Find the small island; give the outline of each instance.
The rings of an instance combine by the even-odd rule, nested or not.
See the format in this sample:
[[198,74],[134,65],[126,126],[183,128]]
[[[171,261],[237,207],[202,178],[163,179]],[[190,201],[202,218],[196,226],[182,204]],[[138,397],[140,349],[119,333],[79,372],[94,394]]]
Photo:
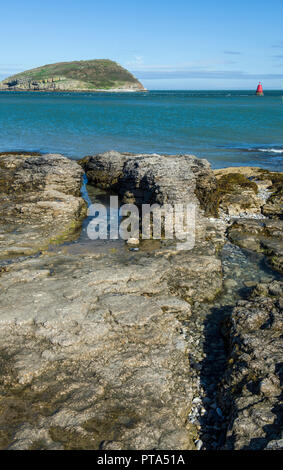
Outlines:
[[0,90],[5,91],[9,90],[14,91],[63,91],[74,92],[78,91],[101,92],[142,92],[146,90],[140,82],[127,70],[115,62],[107,59],[65,62],[46,65],[25,71],[9,77],[0,82]]

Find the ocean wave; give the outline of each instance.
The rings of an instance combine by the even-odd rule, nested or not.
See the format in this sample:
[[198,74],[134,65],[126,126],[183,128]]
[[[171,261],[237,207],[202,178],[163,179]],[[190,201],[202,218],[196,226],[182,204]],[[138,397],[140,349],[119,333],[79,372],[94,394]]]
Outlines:
[[276,146],[272,147],[246,147],[230,146],[232,147],[224,146],[218,146],[218,148],[222,148],[227,149],[231,151],[235,151],[236,150],[242,152],[258,152],[274,154],[283,154],[283,147]]
[[274,153],[278,153],[283,154],[283,148],[258,148],[257,151],[264,152]]
[[251,147],[246,149],[240,148],[239,149],[239,150],[251,152],[260,152],[274,154],[283,154],[283,148],[279,147]]

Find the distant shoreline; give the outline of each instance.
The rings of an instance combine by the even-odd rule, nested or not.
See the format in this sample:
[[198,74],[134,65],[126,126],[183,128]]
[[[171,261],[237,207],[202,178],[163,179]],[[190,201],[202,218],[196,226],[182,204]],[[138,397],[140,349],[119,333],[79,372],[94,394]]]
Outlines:
[[88,90],[56,90],[52,89],[48,90],[37,90],[9,89],[0,89],[0,92],[22,92],[43,93],[142,93],[150,91],[146,89],[142,90],[124,89],[122,89],[104,90],[106,89]]
[[[195,93],[213,93],[228,92],[226,93],[235,92],[247,92],[252,94],[256,96],[254,89],[207,89],[209,90],[203,89],[148,89],[147,88],[134,90],[132,89],[114,89],[109,90],[103,89],[89,90],[85,89],[71,90],[66,90],[52,89],[48,90],[40,89],[42,90],[28,89],[6,89],[0,88],[0,92],[34,92],[51,93],[49,92],[58,93],[74,93],[81,92],[98,93],[102,92],[107,93],[118,93],[122,92],[131,93],[157,92],[188,93],[188,92]],[[283,90],[279,89],[265,89],[265,93],[270,93],[274,92],[283,94]]]

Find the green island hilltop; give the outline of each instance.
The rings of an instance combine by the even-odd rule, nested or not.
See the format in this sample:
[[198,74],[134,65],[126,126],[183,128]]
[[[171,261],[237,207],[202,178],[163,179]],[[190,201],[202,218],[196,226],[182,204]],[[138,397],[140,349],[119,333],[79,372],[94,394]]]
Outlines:
[[33,91],[103,91],[109,92],[118,91],[128,92],[146,91],[142,84],[127,70],[115,62],[107,59],[94,60],[63,62],[46,65],[25,71],[9,77],[0,82],[0,90]]

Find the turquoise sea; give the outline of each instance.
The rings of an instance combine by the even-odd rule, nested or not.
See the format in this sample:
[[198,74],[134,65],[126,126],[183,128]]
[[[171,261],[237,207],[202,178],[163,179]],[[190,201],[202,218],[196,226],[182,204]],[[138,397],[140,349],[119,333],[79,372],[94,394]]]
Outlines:
[[87,155],[112,149],[120,151],[176,154],[181,153],[191,153],[208,159],[214,168],[236,165],[254,165],[275,170],[283,171],[283,90],[281,91],[267,91],[264,97],[256,97],[253,91],[153,91],[146,93],[64,93],[0,92],[0,151],[21,150],[62,153],[73,158],[79,158]]

